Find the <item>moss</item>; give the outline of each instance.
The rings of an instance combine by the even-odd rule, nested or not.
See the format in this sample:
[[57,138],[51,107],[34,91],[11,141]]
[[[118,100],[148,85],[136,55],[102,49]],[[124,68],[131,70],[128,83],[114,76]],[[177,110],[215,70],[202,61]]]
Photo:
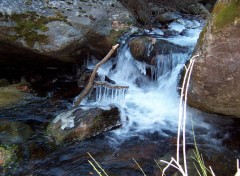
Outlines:
[[34,12],[26,12],[28,13],[20,14],[14,14],[8,17],[9,18],[14,21],[16,22],[16,26],[14,28],[17,34],[15,35],[9,36],[10,41],[14,41],[18,39],[19,38],[24,38],[28,46],[33,47],[36,41],[37,42],[44,44],[48,42],[48,38],[47,36],[42,34],[38,34],[38,31],[45,32],[49,30],[49,28],[45,25],[48,23],[52,21],[66,21],[66,17],[62,16],[61,14],[57,13],[56,16],[47,17],[41,16],[37,14]]
[[25,94],[21,92],[13,86],[9,86],[5,87],[1,87],[0,90],[0,108],[10,105],[11,105],[18,102],[23,99],[24,95]]
[[27,5],[32,5],[32,0],[26,0],[25,3]]
[[8,166],[8,165],[16,160],[16,153],[15,155],[17,147],[14,145],[10,146],[6,145],[1,145],[0,148],[0,166],[4,167]]
[[213,12],[213,18],[214,30],[217,31],[220,29],[221,29],[230,24],[234,23],[235,20],[239,18],[240,18],[240,0],[232,0],[230,3],[226,4],[225,4],[221,2],[215,5]]
[[117,31],[113,29],[110,31],[110,34],[107,38],[107,40],[111,43],[109,44],[114,45],[119,42],[118,41],[118,40],[120,36],[121,36],[128,31],[128,28],[124,28],[124,29]]
[[197,49],[200,45],[201,47],[204,41],[207,30],[208,23],[207,25],[206,23],[206,25],[201,32],[199,36],[198,42],[196,46],[198,47],[196,47]]

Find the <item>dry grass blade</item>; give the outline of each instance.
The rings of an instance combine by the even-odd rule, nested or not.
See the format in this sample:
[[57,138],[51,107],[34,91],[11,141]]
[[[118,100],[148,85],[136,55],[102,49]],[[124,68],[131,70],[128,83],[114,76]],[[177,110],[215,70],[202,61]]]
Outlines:
[[240,171],[239,160],[237,158],[237,174],[236,172],[235,176],[240,176]]
[[136,164],[143,174],[145,176],[146,176],[145,172],[143,170],[136,160],[133,158],[132,157],[133,160]]
[[99,170],[98,170],[92,162],[88,160],[88,161],[93,168],[97,173],[99,176],[103,176]]
[[[158,167],[161,171],[163,174],[163,171],[161,167],[156,160],[155,158],[154,160],[155,162]],[[163,176],[166,176],[164,173]]]
[[193,151],[194,155],[193,159],[197,162],[199,167],[200,167],[200,171],[199,171],[197,166],[196,166],[194,162],[194,165],[199,175],[200,176],[207,176],[208,174],[207,175],[208,171],[210,174],[211,172],[210,170],[206,168],[203,158],[199,151],[196,140],[194,128],[193,124],[193,120],[192,122],[192,130],[194,143],[194,147],[195,149]]
[[100,173],[96,167],[96,166],[106,175],[104,176],[108,176],[108,175],[105,171],[100,165],[92,156],[90,153],[87,153],[93,161],[94,161],[95,165],[89,161],[88,161],[93,167],[95,171],[99,174],[100,174],[100,176],[102,176],[101,173],[101,171]]

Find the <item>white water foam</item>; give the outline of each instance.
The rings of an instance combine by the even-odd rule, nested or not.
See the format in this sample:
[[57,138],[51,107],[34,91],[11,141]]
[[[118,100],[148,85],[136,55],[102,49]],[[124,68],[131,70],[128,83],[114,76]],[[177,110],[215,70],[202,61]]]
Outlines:
[[[129,86],[128,91],[124,90],[115,90],[102,86],[96,87],[96,103],[101,105],[115,103],[119,104],[122,108],[123,113],[127,117],[123,117],[124,124],[123,127],[114,131],[118,136],[125,137],[136,135],[140,133],[157,131],[160,132],[166,129],[175,132],[177,131],[178,116],[179,108],[178,79],[180,71],[183,67],[185,63],[190,56],[191,51],[196,43],[198,37],[201,30],[200,26],[199,28],[186,30],[187,35],[171,37],[165,40],[177,44],[185,46],[189,46],[189,51],[185,53],[178,53],[158,54],[156,58],[157,63],[155,67],[142,62],[136,61],[132,56],[127,45],[123,46],[120,50],[116,59],[116,65],[114,69],[110,71],[111,65],[109,62],[103,65],[99,72],[100,75],[108,76],[111,79],[115,81],[117,85],[125,85]],[[147,69],[151,69],[151,74],[147,76]]]

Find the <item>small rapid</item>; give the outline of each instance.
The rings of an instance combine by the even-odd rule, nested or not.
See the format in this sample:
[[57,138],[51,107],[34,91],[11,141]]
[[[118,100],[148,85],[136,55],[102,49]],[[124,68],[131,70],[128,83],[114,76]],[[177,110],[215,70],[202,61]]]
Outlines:
[[[155,57],[155,64],[153,65],[134,59],[129,48],[128,43],[130,41],[126,41],[119,50],[116,57],[105,64],[97,71],[101,78],[106,76],[112,80],[118,85],[124,86],[128,86],[128,89],[116,89],[103,86],[96,86],[96,98],[93,104],[101,105],[118,104],[122,111],[122,119],[124,123],[121,129],[114,130],[114,133],[121,138],[126,138],[147,132],[148,133],[158,132],[164,135],[163,131],[170,130],[176,134],[177,128],[179,107],[179,85],[180,73],[188,59],[189,59],[199,36],[202,26],[198,25],[195,29],[186,27],[184,34],[180,34],[170,37],[166,37],[153,35],[149,35],[149,37],[153,37],[157,40],[163,41],[161,46]],[[174,48],[170,48],[166,53],[166,47],[164,43],[169,42]],[[184,40],[179,40],[180,36],[184,38]],[[184,46],[184,50],[180,49]]]

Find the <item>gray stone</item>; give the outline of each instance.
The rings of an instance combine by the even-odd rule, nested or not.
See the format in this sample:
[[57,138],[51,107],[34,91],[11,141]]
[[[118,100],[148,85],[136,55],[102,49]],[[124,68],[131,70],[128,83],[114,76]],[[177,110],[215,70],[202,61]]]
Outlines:
[[[70,0],[66,2],[53,0],[49,1],[35,0],[36,1],[16,0],[10,1],[2,0],[0,4],[0,42],[1,46],[0,53],[0,63],[14,63],[31,60],[30,58],[34,58],[34,62],[38,62],[41,61],[50,63],[53,65],[58,60],[71,63],[82,62],[86,58],[89,53],[93,54],[98,53],[98,50],[103,51],[97,56],[101,58],[105,56],[113,44],[116,44],[117,38],[129,29],[130,25],[134,20],[125,8],[117,0],[107,1],[102,0],[89,2],[85,1]],[[96,41],[93,37],[89,40],[93,33],[97,39],[101,38],[101,45],[95,45]],[[121,24],[123,24],[116,29],[112,24],[117,21]],[[23,56],[19,57],[20,53],[28,53]],[[54,63],[50,61],[54,59]]]

